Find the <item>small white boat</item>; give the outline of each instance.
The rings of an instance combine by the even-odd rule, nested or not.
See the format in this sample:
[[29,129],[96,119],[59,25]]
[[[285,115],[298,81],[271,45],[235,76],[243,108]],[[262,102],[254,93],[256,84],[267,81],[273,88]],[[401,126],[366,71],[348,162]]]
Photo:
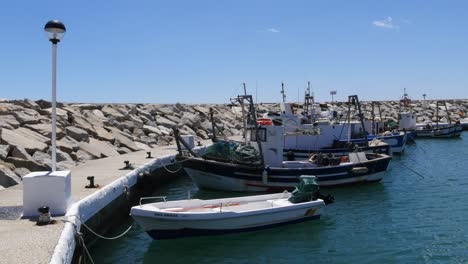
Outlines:
[[[250,231],[306,221],[320,218],[320,210],[325,204],[324,200],[315,198],[320,196],[317,185],[314,180],[314,192],[299,192],[300,186],[310,189],[310,185],[304,184],[304,179],[309,177],[302,177],[298,188],[292,193],[287,192],[271,194],[207,200],[193,199],[174,201],[165,201],[165,197],[155,197],[159,198],[164,198],[164,202],[141,204],[131,208],[131,215],[153,239],[165,239],[195,236],[212,235]],[[141,199],[155,198],[154,196]]]

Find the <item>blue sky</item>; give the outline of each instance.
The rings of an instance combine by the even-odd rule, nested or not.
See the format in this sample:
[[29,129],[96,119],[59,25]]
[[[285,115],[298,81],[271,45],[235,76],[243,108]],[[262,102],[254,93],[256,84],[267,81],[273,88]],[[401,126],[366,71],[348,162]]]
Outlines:
[[246,82],[249,93],[258,95],[258,102],[280,101],[281,80],[285,83],[288,101],[296,101],[299,93],[301,98],[307,81],[311,81],[316,98],[321,101],[330,100],[329,90],[338,90],[336,99],[345,101],[348,94],[358,94],[362,100],[400,99],[405,87],[412,98],[419,99],[424,92],[431,98],[468,98],[468,28],[468,1],[370,1],[327,0],[285,1],[224,1],[220,0],[206,1],[83,1],[6,1],[0,9],[0,22],[3,40],[0,44],[0,98],[17,99],[26,98],[50,100],[51,49],[43,31],[44,24],[51,19],[59,19],[67,26],[67,34],[58,47],[58,100],[67,102],[224,103],[235,93],[241,91],[241,83]]

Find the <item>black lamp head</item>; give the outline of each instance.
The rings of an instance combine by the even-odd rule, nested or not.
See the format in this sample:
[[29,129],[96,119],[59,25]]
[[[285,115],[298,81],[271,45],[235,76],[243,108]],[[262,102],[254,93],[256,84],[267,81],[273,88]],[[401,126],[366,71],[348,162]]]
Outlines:
[[66,28],[64,24],[58,20],[50,20],[52,21],[48,21],[44,27],[44,29],[49,40],[55,44],[60,41],[63,37],[66,31]]

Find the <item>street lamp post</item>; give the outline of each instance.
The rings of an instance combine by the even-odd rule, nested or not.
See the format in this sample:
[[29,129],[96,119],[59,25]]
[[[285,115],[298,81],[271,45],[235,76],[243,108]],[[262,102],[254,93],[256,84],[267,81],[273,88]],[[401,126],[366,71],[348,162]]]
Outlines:
[[336,90],[332,90],[331,92],[330,90],[330,94],[332,97],[332,104],[334,101],[334,95],[338,94],[337,93],[337,91]]
[[47,37],[52,44],[52,140],[51,138],[52,144],[52,171],[56,171],[56,60],[57,44],[63,37],[66,31],[66,29],[63,23],[57,20],[52,20],[47,22],[44,28],[46,33]]

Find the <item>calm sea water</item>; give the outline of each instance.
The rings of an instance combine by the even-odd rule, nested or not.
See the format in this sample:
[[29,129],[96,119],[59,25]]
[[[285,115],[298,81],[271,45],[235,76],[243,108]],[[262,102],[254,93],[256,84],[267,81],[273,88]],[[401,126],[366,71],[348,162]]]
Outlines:
[[[320,220],[260,231],[220,236],[158,241],[154,241],[137,225],[123,238],[113,241],[99,240],[90,251],[96,263],[313,263],[468,263],[468,133],[464,132],[460,139],[440,140],[417,140],[416,144],[409,145],[404,156],[395,156],[383,181],[379,183],[350,187],[327,189],[323,192],[334,194],[336,203],[326,207]],[[236,195],[231,193],[198,190],[187,176],[160,188],[155,195],[169,195],[172,199],[185,199],[189,189],[195,197],[204,199]],[[108,236],[117,235],[133,223],[130,217],[126,222],[108,232]]]

